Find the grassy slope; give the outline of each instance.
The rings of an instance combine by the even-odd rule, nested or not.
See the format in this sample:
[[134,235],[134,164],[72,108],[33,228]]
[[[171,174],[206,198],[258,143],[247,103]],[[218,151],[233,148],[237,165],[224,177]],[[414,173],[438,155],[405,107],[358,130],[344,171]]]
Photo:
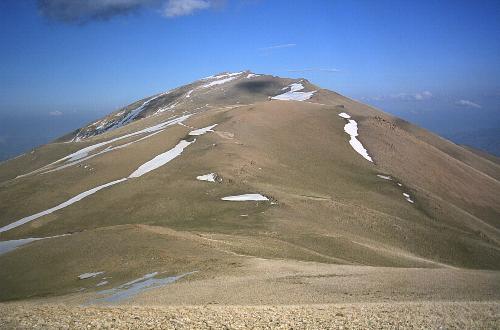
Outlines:
[[[37,242],[0,257],[0,299],[7,299],[74,292],[81,286],[75,275],[89,271],[106,270],[113,278],[111,285],[158,270],[173,274],[200,269],[199,277],[218,277],[240,271],[243,255],[338,264],[402,267],[441,267],[445,264],[461,267],[499,269],[498,194],[498,169],[489,162],[467,151],[373,109],[329,92],[321,91],[313,99],[317,104],[275,101],[234,108],[213,108],[185,122],[196,128],[219,122],[215,132],[201,137],[178,158],[167,165],[142,177],[105,190],[65,209],[0,235],[1,239],[46,236],[71,232],[78,232],[71,236]],[[59,172],[4,182],[0,190],[0,224],[5,225],[16,219],[50,207],[94,186],[126,176],[145,161],[175,145],[190,129],[177,125],[147,140],[86,161],[95,171],[90,172],[80,167],[72,167]],[[22,159],[2,164],[2,174],[8,178],[38,167],[65,154],[72,144],[55,144],[39,150],[41,160],[26,166]],[[350,112],[360,124],[360,139],[374,157],[376,164],[371,164],[353,151],[343,130],[345,121],[337,115],[342,111]],[[232,203],[220,201],[222,196],[260,191],[279,203]],[[92,139],[98,141],[146,126],[160,119],[147,118],[114,132]],[[222,176],[223,184],[212,184],[195,180],[195,176],[214,171]],[[403,187],[376,177],[377,173],[388,173],[403,183]],[[223,101],[231,104],[240,98],[226,91]],[[417,202],[412,205],[403,199],[402,192],[410,192]]]

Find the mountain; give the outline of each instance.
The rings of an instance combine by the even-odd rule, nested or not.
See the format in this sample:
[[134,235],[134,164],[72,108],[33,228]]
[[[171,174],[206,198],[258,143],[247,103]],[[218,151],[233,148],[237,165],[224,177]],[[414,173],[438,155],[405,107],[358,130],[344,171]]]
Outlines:
[[0,300],[35,298],[68,303],[108,303],[130,301],[136,304],[285,304],[433,300],[498,300],[500,296],[500,162],[453,143],[405,121],[301,79],[291,79],[244,72],[218,74],[133,103],[25,155],[0,164]]

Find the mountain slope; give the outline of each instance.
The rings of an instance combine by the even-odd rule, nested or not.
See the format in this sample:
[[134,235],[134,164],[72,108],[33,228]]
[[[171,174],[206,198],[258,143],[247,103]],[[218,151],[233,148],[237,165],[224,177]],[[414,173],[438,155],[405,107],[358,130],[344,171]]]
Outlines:
[[[84,286],[87,300],[102,288],[112,288],[148,273],[163,272],[169,275],[188,274],[182,281],[201,281],[241,275],[243,271],[257,270],[254,258],[279,259],[293,269],[305,261],[328,267],[332,265],[391,267],[389,272],[400,274],[398,269],[425,268],[430,279],[434,269],[460,269],[457,274],[472,272],[497,299],[500,262],[500,165],[411,124],[333,92],[317,87],[303,79],[289,79],[242,72],[219,74],[136,102],[34,152],[0,164],[0,248],[17,244],[15,239],[54,237],[35,241],[0,255],[0,299],[9,299],[73,293]],[[264,201],[224,201],[223,197],[259,193]],[[78,280],[78,274],[105,272],[87,280]],[[213,182],[196,179],[212,173]],[[257,280],[265,288],[266,278]]]

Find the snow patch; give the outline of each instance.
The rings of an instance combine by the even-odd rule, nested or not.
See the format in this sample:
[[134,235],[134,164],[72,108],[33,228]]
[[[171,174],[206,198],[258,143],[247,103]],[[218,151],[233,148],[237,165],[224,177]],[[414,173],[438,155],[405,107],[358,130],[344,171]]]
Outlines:
[[350,115],[344,112],[343,112],[339,114],[339,116],[346,119],[350,119],[351,117]]
[[2,255],[13,250],[14,250],[19,247],[30,243],[36,241],[53,238],[61,237],[69,235],[70,234],[62,234],[64,235],[59,235],[46,237],[36,238],[28,238],[12,240],[4,241],[0,241],[0,255]]
[[80,162],[91,158],[103,153],[122,148],[150,137],[154,135],[154,133],[123,145],[104,150],[94,155],[88,156],[90,153],[102,147],[121,140],[139,135],[153,133],[157,132],[158,133],[170,126],[181,123],[191,117],[191,114],[187,114],[180,117],[170,119],[166,121],[150,127],[109,140],[98,143],[81,149],[51,163],[31,172],[15,177],[19,178],[45,171],[46,172],[52,172],[47,170],[52,166],[63,161],[70,164],[67,166],[62,166],[56,170],[62,169],[76,164]]
[[122,182],[126,180],[126,177],[118,180],[107,183],[83,192],[56,206],[46,210],[30,216],[23,218],[3,227],[0,228],[0,233],[5,232],[12,229],[32,221],[36,219],[49,214],[66,207],[79,201],[103,189]]
[[403,193],[403,195],[408,202],[413,203],[415,202],[413,201],[408,193]]
[[[169,93],[169,91],[152,97],[143,102],[140,106],[128,112],[121,120],[115,121],[110,121],[109,119],[105,119],[99,122],[99,121],[92,125],[99,123],[95,130],[99,131],[94,133],[89,136],[91,136],[111,131],[126,125],[131,122],[153,101]],[[73,138],[72,142],[77,142],[88,137],[85,133],[85,131],[81,131]],[[123,115],[124,111],[121,111],[113,117],[115,117]]]
[[82,280],[95,277],[98,275],[104,274],[104,271],[100,271],[100,272],[89,273],[85,273],[78,275],[78,277],[81,281]]
[[229,196],[221,198],[222,200],[227,201],[266,201],[270,200],[266,197],[260,194],[245,194],[241,195]]
[[[79,201],[105,188],[125,181],[131,178],[136,178],[141,176],[164,165],[181,154],[185,148],[196,141],[196,138],[192,141],[188,141],[182,140],[173,148],[155,157],[142,165],[127,178],[123,178],[115,181],[104,184],[81,193],[65,202],[47,210],[38,213],[18,220],[10,224],[0,228],[0,233],[7,231],[22,225],[66,207]],[[202,135],[213,130],[210,130],[218,124],[210,126],[193,131],[191,133],[195,132],[197,133],[192,135]]]
[[229,77],[227,78],[221,79],[213,81],[207,84],[201,86],[200,88],[207,88],[212,87],[218,85],[224,84],[233,80],[239,77]]
[[377,178],[378,177],[385,180],[391,180],[392,182],[392,178],[389,176],[388,176],[377,174]]
[[218,75],[214,75],[203,78],[200,80],[206,80],[219,79],[223,78],[232,77],[240,75],[244,73],[242,70],[241,72],[229,73]]
[[[142,165],[129,176],[129,178],[134,178],[139,177],[143,175],[164,165],[180,155],[186,147],[195,142],[197,140],[189,141],[181,140],[175,147],[163,153],[158,155],[149,161]],[[218,124],[216,124],[203,128],[198,129],[190,132],[189,135],[194,136],[199,136],[204,134],[208,132],[213,132],[212,129]]]
[[194,130],[190,132],[189,133],[190,136],[199,136],[204,134],[208,132],[213,132],[213,128],[217,126],[217,124],[216,124],[209,126],[195,130]]
[[369,156],[367,151],[361,143],[357,138],[358,134],[358,128],[356,120],[348,119],[347,118],[348,122],[344,127],[344,131],[348,134],[350,135],[350,144],[355,151],[361,155],[366,159],[371,162],[373,162],[371,157]]
[[13,250],[14,250],[20,246],[39,240],[44,239],[42,238],[26,238],[24,239],[11,240],[5,241],[1,241],[0,244],[0,255],[2,255]]
[[290,87],[290,91],[287,92],[276,96],[272,97],[272,99],[277,100],[300,101],[304,101],[310,99],[316,91],[306,92],[299,92],[299,91],[304,89],[304,86],[300,83],[293,83],[281,90],[285,90]]
[[249,79],[256,77],[262,76],[257,74],[251,73],[247,75],[246,78]]
[[163,153],[158,155],[149,161],[140,166],[140,167],[131,174],[130,174],[129,178],[137,178],[164,165],[180,155],[186,147],[195,142],[195,140],[190,142],[183,140],[181,140],[175,147]]
[[97,293],[103,295],[108,295],[108,296],[101,298],[96,299],[91,302],[96,303],[100,302],[111,303],[119,302],[132,297],[144,291],[152,289],[161,287],[165,285],[173,283],[182,278],[188,275],[190,275],[197,272],[190,272],[175,276],[163,278],[154,278],[159,273],[155,272],[154,273],[148,274],[140,278],[124,284],[119,286],[119,287],[108,290],[104,290]]
[[218,176],[214,173],[208,173],[210,174],[201,175],[196,177],[196,179],[201,181],[216,182],[216,177]]

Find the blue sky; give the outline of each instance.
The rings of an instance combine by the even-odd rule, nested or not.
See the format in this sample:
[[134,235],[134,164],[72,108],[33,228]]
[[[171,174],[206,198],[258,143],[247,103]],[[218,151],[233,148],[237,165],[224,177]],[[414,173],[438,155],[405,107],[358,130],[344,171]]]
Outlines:
[[[4,0],[0,2],[0,116],[45,116],[76,126],[137,99],[166,90],[216,72],[249,69],[255,72],[294,77],[305,77],[319,85],[378,107],[445,135],[485,128],[500,128],[500,1],[370,1],[208,0]],[[53,132],[60,135],[63,125],[57,125]],[[0,127],[0,149],[5,140]]]

